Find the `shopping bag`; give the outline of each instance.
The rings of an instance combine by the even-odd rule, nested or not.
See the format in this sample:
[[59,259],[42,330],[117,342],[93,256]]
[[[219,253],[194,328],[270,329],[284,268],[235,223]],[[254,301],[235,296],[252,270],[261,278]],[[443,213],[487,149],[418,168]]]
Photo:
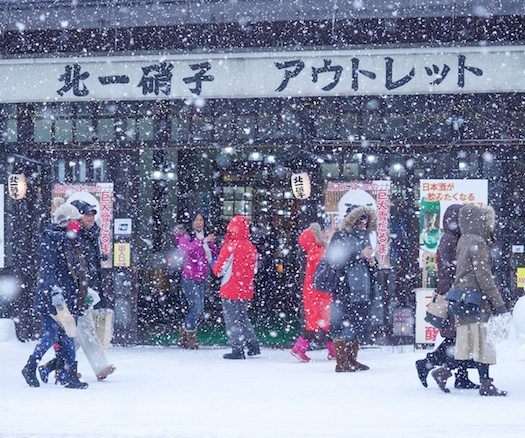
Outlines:
[[493,344],[498,344],[505,341],[511,341],[516,340],[518,336],[517,331],[512,314],[509,312],[497,315],[492,315],[489,319],[487,323],[487,336]]
[[315,290],[329,294],[333,294],[340,280],[340,275],[339,268],[331,264],[327,259],[323,257],[319,263],[315,271],[313,278],[313,286]]
[[442,329],[447,319],[447,313],[449,302],[444,296],[436,292],[435,291],[433,297],[427,308],[425,319],[426,322],[439,329]]
[[111,341],[113,334],[113,311],[110,309],[94,309],[92,312],[93,320],[95,327],[96,334],[99,339],[101,344],[105,351],[109,351]]
[[62,308],[56,307],[57,315],[49,314],[63,329],[68,337],[73,338],[76,336],[76,322],[69,310],[66,303],[64,301]]

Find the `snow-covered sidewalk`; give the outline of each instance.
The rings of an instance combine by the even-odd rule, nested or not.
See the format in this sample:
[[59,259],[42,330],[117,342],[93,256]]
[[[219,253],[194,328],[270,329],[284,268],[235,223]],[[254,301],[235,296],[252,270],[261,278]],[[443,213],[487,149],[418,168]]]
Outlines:
[[[499,348],[499,365],[490,368],[497,387],[509,391],[509,396],[500,398],[480,397],[476,390],[455,390],[450,378],[451,395],[442,393],[429,375],[429,388],[424,389],[417,378],[414,362],[428,352],[406,347],[367,348],[360,351],[359,360],[371,367],[371,371],[341,374],[334,372],[335,362],[326,360],[326,350],[309,351],[312,361],[307,364],[298,362],[288,351],[263,348],[261,356],[235,361],[223,360],[227,348],[202,347],[194,352],[174,347],[144,347],[112,348],[107,356],[118,370],[105,381],[97,382],[83,353],[78,353],[79,369],[90,386],[87,390],[69,390],[49,382],[36,389],[27,386],[20,372],[36,343],[0,342],[0,437],[171,437],[198,438],[341,437],[439,437],[474,436],[478,438],[499,436],[522,437],[525,432],[525,346],[510,342]],[[471,379],[478,381],[477,373],[471,371]]]

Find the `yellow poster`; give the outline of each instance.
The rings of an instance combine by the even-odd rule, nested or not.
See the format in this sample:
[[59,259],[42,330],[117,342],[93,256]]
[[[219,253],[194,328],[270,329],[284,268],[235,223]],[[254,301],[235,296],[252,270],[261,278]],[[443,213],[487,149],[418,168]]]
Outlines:
[[114,267],[130,267],[130,243],[114,243]]
[[524,288],[525,286],[525,268],[517,268],[517,287],[520,288]]

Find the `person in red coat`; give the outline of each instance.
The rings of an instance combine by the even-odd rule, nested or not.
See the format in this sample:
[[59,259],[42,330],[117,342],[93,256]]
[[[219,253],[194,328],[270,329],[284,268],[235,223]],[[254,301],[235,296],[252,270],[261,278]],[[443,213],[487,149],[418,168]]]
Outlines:
[[221,283],[220,294],[227,334],[232,348],[232,352],[224,355],[224,359],[245,359],[244,346],[249,356],[260,354],[260,346],[253,327],[248,317],[248,308],[254,294],[253,282],[256,271],[258,254],[256,248],[249,240],[249,223],[247,218],[243,216],[234,216],[228,225],[225,239],[226,243],[222,247],[217,260],[213,266],[213,273],[222,279]]
[[[309,362],[310,358],[305,353],[311,341],[315,338],[316,334],[320,330],[328,331],[329,327],[331,303],[332,295],[315,290],[313,284],[313,277],[316,269],[323,255],[328,243],[324,237],[319,223],[314,223],[300,235],[298,240],[299,244],[307,253],[307,259],[304,283],[303,286],[303,303],[306,320],[306,324],[304,334],[297,339],[295,346],[291,349],[291,354],[303,362]],[[328,351],[328,359],[335,359],[332,343],[330,339],[327,343]]]

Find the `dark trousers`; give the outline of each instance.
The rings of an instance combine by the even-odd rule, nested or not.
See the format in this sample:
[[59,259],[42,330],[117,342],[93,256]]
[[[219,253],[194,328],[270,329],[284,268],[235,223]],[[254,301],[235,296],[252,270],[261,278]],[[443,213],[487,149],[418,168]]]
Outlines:
[[225,321],[226,329],[230,344],[233,349],[243,349],[243,346],[258,345],[258,341],[253,327],[248,317],[248,308],[250,301],[234,300],[223,298],[221,298],[222,304],[223,316]]

